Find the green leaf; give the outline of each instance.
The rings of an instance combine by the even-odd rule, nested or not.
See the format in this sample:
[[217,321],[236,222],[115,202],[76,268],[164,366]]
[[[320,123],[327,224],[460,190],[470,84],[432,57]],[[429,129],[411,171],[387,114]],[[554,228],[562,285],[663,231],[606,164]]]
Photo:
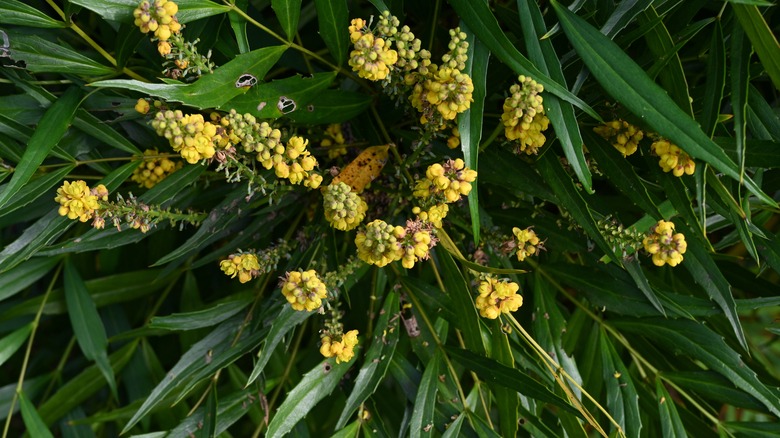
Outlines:
[[132,427],[170,396],[174,394],[182,395],[187,391],[175,392],[192,383],[197,383],[193,375],[208,365],[204,358],[213,357],[230,348],[231,341],[235,336],[235,331],[241,323],[241,319],[235,317],[221,324],[205,337],[195,344],[185,353],[180,358],[174,367],[167,373],[167,377],[160,382],[142,404],[123,428],[121,434],[128,432]]
[[0,339],[0,366],[2,366],[22,345],[29,335],[32,329],[32,323],[29,323]]
[[[98,391],[105,386],[106,382],[97,366],[91,365],[59,387],[56,393],[43,403],[39,408],[39,412],[45,424],[51,425],[70,411],[92,397]],[[108,358],[114,374],[118,374],[130,360],[137,346],[137,342],[130,342],[112,354]]]
[[[133,21],[133,10],[137,7],[140,2],[133,0],[72,0],[71,3],[78,5],[95,12],[107,20],[132,23]],[[180,23],[185,24],[192,21],[229,11],[230,7],[208,0],[176,0],[179,10],[176,15]]]
[[292,41],[297,31],[301,10],[301,0],[271,0],[271,6],[275,13],[287,37],[288,41]]
[[[745,4],[734,4],[738,2],[731,1],[732,6],[739,23],[750,40],[761,62],[761,65],[765,70],[776,88],[780,88],[780,54],[778,50],[778,41],[774,35],[768,24],[758,9],[756,2],[751,5]],[[761,5],[766,6],[772,5],[762,2]]]
[[[351,119],[366,111],[373,98],[362,93],[352,92],[337,90],[324,90],[312,99],[307,107],[302,110],[295,111],[286,116],[297,123],[315,125],[321,124],[342,123]],[[308,111],[310,107],[313,111]]]
[[474,303],[474,299],[468,282],[461,271],[455,263],[450,253],[437,251],[436,255],[439,262],[446,295],[450,297],[452,304],[451,308],[455,316],[451,321],[462,333],[465,346],[471,351],[479,354],[486,355],[487,351],[482,334],[482,330],[478,313]]
[[15,169],[11,181],[6,185],[6,189],[0,194],[0,208],[4,207],[12,197],[16,196],[19,191],[30,179],[54,146],[58,143],[67,130],[73,118],[81,97],[80,89],[74,86],[69,88],[63,95],[48,108],[38,124],[37,128],[29,140],[21,161]]
[[623,259],[623,266],[625,269],[634,280],[637,286],[654,307],[665,317],[666,313],[661,302],[653,289],[650,285],[644,273],[641,268],[638,257],[631,259]]
[[274,415],[268,427],[266,436],[280,436],[287,435],[298,422],[306,416],[317,403],[330,394],[350,367],[351,363],[355,360],[356,355],[349,363],[336,364],[334,358],[326,359],[317,365],[304,375],[300,382],[288,394],[284,401]]
[[740,178],[744,175],[746,154],[747,101],[747,97],[749,82],[749,69],[752,52],[750,44],[741,28],[735,24],[734,29],[731,34],[731,64],[730,68],[731,86],[731,105],[734,117],[734,126],[737,156],[737,165],[739,166]]
[[[482,135],[488,64],[490,53],[486,46],[480,41],[475,38],[473,33],[466,24],[462,23],[461,28],[468,36],[468,58],[465,72],[471,76],[473,84],[473,102],[467,111],[458,116],[458,128],[461,146],[466,166],[472,169],[478,169],[478,154]],[[472,225],[472,235],[475,243],[480,243],[480,224],[478,188],[479,180],[472,182],[472,190],[468,197],[469,207]]]
[[[602,371],[602,376],[606,385],[607,409],[628,437],[639,437],[642,426],[638,400],[639,398],[633,381],[627,369],[605,332],[602,329],[600,347],[603,366]],[[612,431],[614,432],[615,425],[611,425]]]
[[[518,411],[520,403],[517,391],[513,389],[494,382],[491,385],[491,389],[496,398],[496,405],[499,415],[500,430],[503,436],[517,436],[519,415]],[[513,367],[515,362],[508,337],[501,328],[501,324],[497,321],[493,321],[491,329],[492,335],[492,343],[491,358],[508,367]]]
[[375,392],[387,373],[398,341],[400,330],[396,316],[399,311],[399,298],[397,293],[389,292],[386,298],[378,321],[373,333],[371,344],[365,355],[362,366],[355,380],[353,389],[347,400],[336,425],[336,429],[343,428],[356,409],[370,397]]
[[[649,6],[639,16],[639,25],[648,25],[652,26],[644,36],[650,51],[655,58],[664,61],[663,67],[659,73],[659,81],[672,99],[688,116],[693,116],[693,111],[689,95],[686,77],[678,54],[675,48],[675,42],[653,6]],[[656,75],[650,74],[651,78]]]
[[[246,53],[250,51],[250,46],[247,34],[247,20],[236,12],[231,10],[228,14],[231,27],[236,38],[236,42],[239,48],[239,53]],[[248,7],[248,0],[240,0],[235,2],[236,8],[245,12]]]
[[[695,121],[677,106],[663,89],[654,83],[640,67],[613,42],[605,37],[597,30],[557,2],[552,2],[563,28],[572,44],[591,72],[605,90],[628,109],[662,136],[676,144],[692,156],[704,160],[721,172],[735,179],[740,180],[738,168],[712,140],[707,137]],[[776,202],[768,196],[749,178],[745,177],[744,182],[745,186],[767,205],[777,206]]]
[[[256,401],[252,393],[246,390],[239,390],[223,396],[220,396],[218,401],[215,396],[212,404],[198,408],[193,414],[183,419],[174,429],[164,433],[164,436],[171,437],[191,437],[193,431],[198,431],[195,433],[203,433],[208,430],[205,426],[208,419],[214,419],[213,426],[214,436],[221,436],[232,425],[247,414],[248,410],[252,409],[251,404]],[[134,435],[139,438],[142,437],[147,438],[147,435]],[[207,417],[204,415],[207,411],[211,413]],[[213,398],[210,393],[209,398]],[[215,409],[210,409],[214,406]]]
[[724,404],[728,404],[738,407],[754,410],[763,410],[763,404],[753,396],[739,389],[735,388],[731,381],[714,371],[667,371],[663,373],[664,378],[688,390],[693,390],[700,396],[705,399]]
[[148,328],[170,330],[192,330],[200,328],[213,326],[226,320],[239,312],[247,306],[254,300],[256,294],[253,290],[245,293],[233,294],[215,305],[202,310],[184,313],[177,313],[167,316],[161,316],[153,317]]
[[708,72],[703,99],[703,107],[701,113],[700,120],[703,132],[710,137],[714,134],[720,111],[725,86],[726,72],[725,50],[723,33],[720,19],[714,22],[714,29],[708,53],[706,71]]
[[52,434],[33,405],[21,391],[18,395],[19,395],[20,406],[23,420],[29,434],[34,437],[47,438],[54,438]]
[[105,329],[98,313],[97,308],[78,273],[70,259],[66,259],[64,271],[65,299],[72,328],[79,345],[86,358],[91,361],[95,361],[109,385],[115,397],[117,397],[116,384],[113,372],[108,360],[107,351],[108,344]]
[[669,394],[660,378],[656,378],[656,393],[658,401],[658,406],[663,434],[661,436],[672,438],[687,438],[687,434],[676,407],[674,399]]
[[65,23],[51,18],[34,7],[23,3],[18,0],[5,0],[0,6],[0,24],[8,24],[33,27],[36,28],[60,28],[67,27]]
[[264,369],[274,351],[286,334],[299,325],[312,315],[312,312],[296,311],[286,304],[279,313],[278,317],[274,318],[270,331],[262,347],[258,354],[258,359],[248,380],[245,386],[248,386],[258,378]]
[[687,239],[688,246],[682,264],[712,300],[716,302],[728,320],[741,346],[747,350],[748,347],[736,307],[730,284],[720,271],[707,250],[693,232],[683,224],[678,230],[686,236],[692,236]]
[[313,100],[329,86],[336,77],[336,72],[326,72],[324,73],[316,73],[309,77],[305,77],[298,75],[283,79],[260,84],[253,87],[246,93],[231,100],[224,105],[227,108],[235,109],[239,114],[248,113],[253,114],[256,118],[266,119],[270,118],[275,119],[296,112],[311,112],[317,109],[316,106],[309,106]]
[[104,76],[113,74],[117,70],[112,66],[106,66],[74,50],[62,45],[51,42],[36,35],[26,35],[13,32],[9,32],[9,39],[12,43],[11,57],[16,61],[24,62],[27,70],[34,73],[64,73],[88,76]]
[[516,49],[501,29],[496,19],[491,12],[487,4],[481,1],[465,0],[451,0],[450,4],[476,35],[490,50],[496,57],[517,73],[531,76],[539,83],[543,85],[546,91],[555,95],[564,100],[573,104],[597,120],[601,120],[600,116],[592,108],[579,98],[570,92],[563,86],[546,75]]
[[484,380],[488,382],[493,382],[513,389],[525,396],[557,406],[580,417],[580,413],[565,400],[553,393],[548,388],[517,368],[508,367],[494,360],[477,355],[467,350],[444,346],[445,350],[450,359],[473,371]]
[[342,65],[346,58],[349,48],[349,36],[347,31],[349,24],[349,15],[347,5],[347,0],[315,0],[314,2],[316,9],[319,29],[319,33],[325,44],[338,65]]
[[775,415],[780,415],[780,399],[775,392],[760,381],[755,372],[748,367],[741,359],[739,354],[732,349],[719,335],[703,325],[693,321],[680,319],[676,320],[653,318],[646,318],[627,321],[616,321],[612,323],[617,327],[650,338],[656,342],[702,363],[710,369],[719,373],[729,380],[738,388],[752,395],[762,403],[767,409]]
[[136,91],[162,98],[168,101],[179,102],[201,109],[218,108],[237,96],[246,92],[245,87],[236,87],[236,81],[241,75],[250,74],[258,78],[262,78],[278,60],[288,47],[284,45],[267,47],[236,56],[234,59],[215,70],[214,73],[202,76],[192,84],[170,84],[148,83],[135,80],[108,80],[95,82],[90,85],[101,88],[117,88]]
[[[562,101],[557,96],[546,96],[545,101],[546,112],[550,120],[568,161],[586,192],[593,193],[591,174],[584,156],[583,141],[573,107],[570,103]],[[562,64],[557,55],[550,39],[542,38],[547,32],[543,17],[536,2],[525,0],[518,2],[518,11],[524,34],[524,38],[530,59],[543,73],[548,74],[551,78],[566,87],[566,81],[562,69]]]
[[[4,217],[17,210],[30,204],[46,193],[66,176],[71,171],[76,167],[73,165],[67,165],[62,168],[50,173],[45,174],[32,180],[21,188],[9,203],[5,205],[0,213],[0,217]],[[7,189],[8,183],[0,187],[0,195]]]
[[25,263],[20,265],[6,272],[0,273],[0,301],[10,297],[23,290],[37,281],[52,269],[61,259],[57,257],[41,257],[32,259]]
[[409,435],[413,438],[424,437],[430,437],[435,429],[434,424],[434,412],[436,401],[436,396],[438,388],[437,383],[440,364],[443,360],[441,350],[437,349],[433,357],[426,366],[418,387],[411,419]]
[[602,235],[590,211],[589,205],[583,198],[562,166],[556,155],[547,152],[537,162],[537,168],[545,181],[550,185],[560,202],[561,206],[567,210],[578,224],[586,231],[588,235],[604,253],[614,261],[619,263],[620,258],[616,256],[611,246]]

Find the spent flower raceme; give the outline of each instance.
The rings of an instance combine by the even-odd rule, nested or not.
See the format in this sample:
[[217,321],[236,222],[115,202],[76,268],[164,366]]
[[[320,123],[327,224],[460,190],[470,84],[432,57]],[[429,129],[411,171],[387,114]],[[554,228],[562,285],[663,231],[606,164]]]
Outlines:
[[660,267],[667,264],[673,267],[677,265],[683,261],[683,254],[686,252],[687,246],[683,233],[674,233],[675,225],[670,221],[660,220],[650,231],[643,241],[644,248],[648,253],[652,255],[652,260],[655,265]]

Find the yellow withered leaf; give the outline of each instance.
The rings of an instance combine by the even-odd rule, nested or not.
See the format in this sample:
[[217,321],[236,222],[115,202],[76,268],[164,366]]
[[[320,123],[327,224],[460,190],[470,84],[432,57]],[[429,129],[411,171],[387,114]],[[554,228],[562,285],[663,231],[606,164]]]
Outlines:
[[367,185],[379,175],[388,158],[389,145],[369,147],[363,151],[334,178],[331,184],[336,184],[339,182],[343,182],[351,187],[354,192],[361,193]]

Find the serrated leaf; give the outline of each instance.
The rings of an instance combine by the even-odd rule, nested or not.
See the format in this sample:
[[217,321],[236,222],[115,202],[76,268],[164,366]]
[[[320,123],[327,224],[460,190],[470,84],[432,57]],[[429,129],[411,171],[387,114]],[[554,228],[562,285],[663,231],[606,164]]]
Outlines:
[[[603,369],[602,377],[606,385],[607,399],[607,409],[628,437],[638,437],[642,427],[642,423],[640,415],[638,396],[634,383],[627,369],[605,332],[602,329],[600,347]],[[615,427],[613,423],[610,428],[614,433]]]
[[780,398],[777,393],[762,383],[754,372],[740,359],[740,355],[727,344],[722,337],[703,325],[693,321],[680,319],[676,320],[653,318],[646,318],[629,321],[618,321],[612,322],[615,326],[652,339],[657,343],[665,346],[675,352],[684,354],[692,359],[699,361],[710,369],[719,373],[728,379],[737,387],[758,399],[767,409],[775,415],[780,415]]
[[[740,345],[747,350],[748,346],[736,307],[730,284],[720,271],[708,252],[700,242],[699,237],[693,236],[687,240],[688,244],[684,259],[682,264],[712,300],[716,302],[728,320]],[[683,224],[677,229],[687,236],[694,234]]]
[[409,434],[412,438],[425,437],[430,437],[435,429],[434,424],[434,412],[438,387],[436,383],[438,378],[439,366],[443,359],[441,350],[437,350],[433,357],[426,366],[417,389],[411,421]]
[[[107,20],[132,23],[133,21],[133,10],[137,7],[139,2],[135,0],[74,0],[70,2],[95,12]],[[199,19],[226,12],[230,10],[230,7],[208,0],[176,0],[179,9],[176,15],[179,22],[183,24]]]
[[687,438],[687,434],[679,414],[673,398],[669,394],[660,378],[656,378],[656,392],[663,436],[670,438]]
[[[780,88],[780,53],[778,53],[778,41],[764,18],[757,7],[758,3],[746,4],[738,4],[739,2],[732,1],[732,6],[735,14],[740,24],[754,47],[764,69],[776,88]],[[762,1],[760,5],[765,6],[772,5]]]
[[64,280],[65,286],[64,290],[68,313],[75,336],[82,351],[87,359],[95,362],[109,385],[115,397],[117,397],[116,384],[113,372],[108,360],[107,351],[108,345],[105,328],[95,305],[76,269],[70,259],[66,259],[64,271]]
[[[556,96],[547,96],[544,101],[546,112],[555,131],[557,139],[561,143],[565,156],[586,192],[593,193],[591,175],[584,154],[583,141],[573,107],[570,103],[562,101]],[[565,87],[566,80],[562,70],[562,64],[557,55],[550,39],[541,39],[547,32],[543,17],[536,2],[525,0],[518,2],[518,13],[524,33],[524,38],[529,58],[540,70]]]
[[351,363],[355,361],[355,356],[349,363],[336,364],[333,358],[327,359],[318,364],[304,375],[300,382],[291,390],[271,420],[266,435],[271,436],[282,436],[288,434],[296,424],[308,414],[314,406],[331,393],[344,375],[349,369]]
[[[9,214],[17,210],[30,204],[49,191],[53,186],[59,182],[71,171],[76,167],[73,165],[67,165],[62,168],[50,173],[47,173],[37,178],[31,180],[18,191],[16,196],[13,196],[12,200],[3,207],[0,213],[0,217],[4,217]],[[0,186],[0,195],[8,186],[8,184]]]
[[543,73],[517,50],[501,29],[496,19],[485,2],[470,0],[451,0],[450,4],[476,35],[490,50],[496,57],[517,73],[533,77],[536,81],[544,86],[545,90],[576,106],[597,120],[601,120],[600,116],[587,104],[569,91],[563,86]]
[[348,32],[345,32],[349,25],[349,16],[346,0],[315,0],[314,2],[316,9],[319,29],[319,33],[325,44],[338,65],[342,65],[346,58],[349,47],[349,41]]
[[28,323],[0,339],[0,366],[8,360],[22,345],[29,335],[32,329],[32,323]]
[[25,263],[20,265],[6,272],[0,273],[0,301],[10,297],[23,290],[38,280],[51,270],[61,259],[57,257],[41,257],[32,259]]
[[69,127],[81,99],[81,93],[78,87],[69,87],[62,96],[49,107],[41,119],[35,131],[29,140],[21,161],[16,167],[11,181],[6,185],[6,189],[0,194],[0,208],[4,207],[12,197],[16,196],[19,191],[30,179],[54,146],[58,143]]
[[245,54],[238,55],[234,59],[215,70],[214,73],[202,76],[192,84],[170,84],[148,83],[135,80],[109,80],[94,82],[91,86],[102,88],[117,88],[136,91],[162,98],[168,101],[179,102],[201,109],[214,108],[220,107],[237,96],[246,92],[245,87],[236,87],[236,82],[243,74],[250,74],[258,78],[262,78],[278,60],[287,48],[287,46],[272,46],[255,50]]
[[[41,218],[31,225],[15,240],[6,246],[0,254],[0,274],[16,266],[30,257],[52,242],[76,222],[58,214],[56,204],[52,200],[52,211]],[[131,175],[138,163],[127,163],[98,182],[107,186],[110,192],[114,190]]]
[[267,337],[258,354],[258,359],[246,383],[245,387],[254,382],[261,374],[277,346],[282,340],[284,336],[312,315],[312,312],[298,311],[293,310],[289,305],[284,305],[278,317],[274,319]]
[[[740,177],[737,165],[704,134],[696,122],[676,105],[664,90],[654,83],[640,67],[613,42],[602,35],[599,31],[555,1],[551,2],[570,41],[593,75],[607,92],[638,117],[642,118],[646,123],[662,136],[676,144],[692,156],[704,160],[721,172],[739,181]],[[771,206],[777,206],[776,202],[764,193],[754,181],[745,176],[744,185],[764,203]]]
[[[304,109],[290,113],[288,117],[297,123],[315,125],[320,124],[343,123],[366,111],[372,100],[371,96],[361,93],[338,90],[324,90],[319,95],[314,97]],[[310,107],[313,111],[308,111]]]
[[[466,68],[464,72],[471,76],[474,89],[472,93],[473,102],[467,111],[458,116],[458,128],[463,156],[467,167],[474,170],[478,169],[478,155],[482,134],[488,64],[490,53],[483,43],[475,38],[473,32],[463,22],[460,29],[467,34],[468,48]],[[479,192],[478,187],[479,179],[472,183],[472,190],[468,196],[469,208],[472,226],[472,235],[475,243],[480,243],[480,235]]]
[[271,6],[275,13],[287,37],[287,41],[292,41],[297,32],[298,24],[300,18],[301,6],[301,0],[271,0]]
[[355,380],[353,389],[347,400],[336,425],[336,429],[341,429],[359,406],[375,392],[387,373],[398,342],[400,330],[396,316],[400,310],[398,294],[390,291],[387,296],[375,328],[371,344],[365,355],[362,366]]
[[327,72],[323,73],[316,73],[309,77],[298,75],[287,78],[259,84],[253,87],[247,92],[230,100],[223,107],[234,109],[240,114],[249,113],[260,119],[274,119],[297,112],[313,112],[317,106],[310,106],[312,101],[316,99],[333,81],[336,77],[336,72]]
[[[56,393],[44,402],[39,408],[39,412],[45,424],[50,425],[62,417],[68,412],[91,397],[107,383],[96,365],[91,365],[59,387]],[[137,342],[130,342],[112,354],[108,358],[114,374],[119,374],[123,368],[129,361],[137,345]]]
[[36,28],[60,28],[67,27],[65,23],[51,18],[34,7],[23,3],[18,0],[5,0],[0,6],[0,24],[8,24],[33,27]]
[[33,405],[24,394],[24,392],[20,392],[19,395],[20,406],[23,420],[29,434],[34,437],[47,438],[54,438],[52,434]]
[[35,73],[65,73],[88,76],[104,76],[112,74],[116,71],[114,67],[104,65],[68,47],[51,42],[36,35],[27,35],[9,32],[9,40],[13,42],[10,54],[13,61],[24,62],[26,70]]
[[516,368],[507,367],[494,360],[478,355],[466,350],[445,346],[445,350],[450,359],[475,372],[485,381],[494,382],[515,390],[528,397],[557,406],[579,417],[582,415],[565,400],[553,393],[545,386],[525,373]]
[[251,303],[254,299],[255,295],[254,291],[244,293],[234,294],[212,306],[202,310],[184,313],[175,313],[168,316],[161,316],[153,317],[149,324],[149,328],[169,330],[192,330],[200,328],[213,326],[226,320],[239,312]]

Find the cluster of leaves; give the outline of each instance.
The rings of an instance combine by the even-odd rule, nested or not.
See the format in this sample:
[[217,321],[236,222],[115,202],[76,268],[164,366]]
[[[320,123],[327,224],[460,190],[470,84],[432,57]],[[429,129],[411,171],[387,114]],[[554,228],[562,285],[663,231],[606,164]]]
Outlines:
[[[769,28],[773,9],[761,1],[699,2],[577,1],[570,10],[558,2],[456,0],[431,2],[318,0],[225,1],[180,0],[177,19],[217,68],[187,82],[158,78],[163,69],[157,48],[133,24],[134,0],[0,2],[0,181],[0,410],[4,436],[116,436],[120,433],[153,436],[409,435],[484,436],[774,436],[780,433],[780,359],[779,328],[780,236],[778,232],[780,51]],[[354,233],[333,230],[323,216],[321,192],[280,186],[266,192],[226,178],[213,164],[186,165],[147,190],[131,181],[145,149],[169,147],[133,109],[139,97],[153,97],[191,112],[235,109],[308,137],[322,169],[342,167],[369,145],[395,143],[388,164],[364,195],[369,205],[368,218],[400,224],[411,212],[415,176],[447,157],[460,157],[479,174],[468,200],[452,206],[429,259],[406,271],[397,262],[381,268],[354,263]],[[460,150],[448,149],[444,134],[423,137],[408,101],[382,94],[382,84],[360,80],[348,68],[350,18],[376,16],[386,9],[405,20],[433,54],[447,51],[447,29],[459,26],[469,39],[467,72],[475,85],[470,109],[457,117]],[[204,212],[202,222],[179,229],[162,222],[147,231],[93,228],[59,215],[53,197],[64,180],[88,179],[143,205]],[[339,363],[318,353],[323,315],[293,311],[278,289],[276,277],[299,268],[334,273],[345,326],[360,330],[360,345],[350,362]],[[544,108],[553,129],[537,156],[517,156],[502,138],[501,105],[521,73],[544,85]],[[661,170],[646,138],[628,159],[592,131],[600,122],[619,118],[668,139],[696,160],[695,175],[678,177]],[[680,265],[657,267],[622,238],[644,234],[661,219],[673,221],[688,243]],[[507,276],[519,284],[525,302],[515,314],[492,320],[481,318],[475,307],[477,273]],[[282,239],[289,250],[275,266],[244,285],[222,274],[218,263],[239,248],[267,249]],[[544,241],[544,250],[519,262],[501,249],[512,229],[531,227]],[[316,146],[330,123],[349,128],[348,155],[334,157]]]

